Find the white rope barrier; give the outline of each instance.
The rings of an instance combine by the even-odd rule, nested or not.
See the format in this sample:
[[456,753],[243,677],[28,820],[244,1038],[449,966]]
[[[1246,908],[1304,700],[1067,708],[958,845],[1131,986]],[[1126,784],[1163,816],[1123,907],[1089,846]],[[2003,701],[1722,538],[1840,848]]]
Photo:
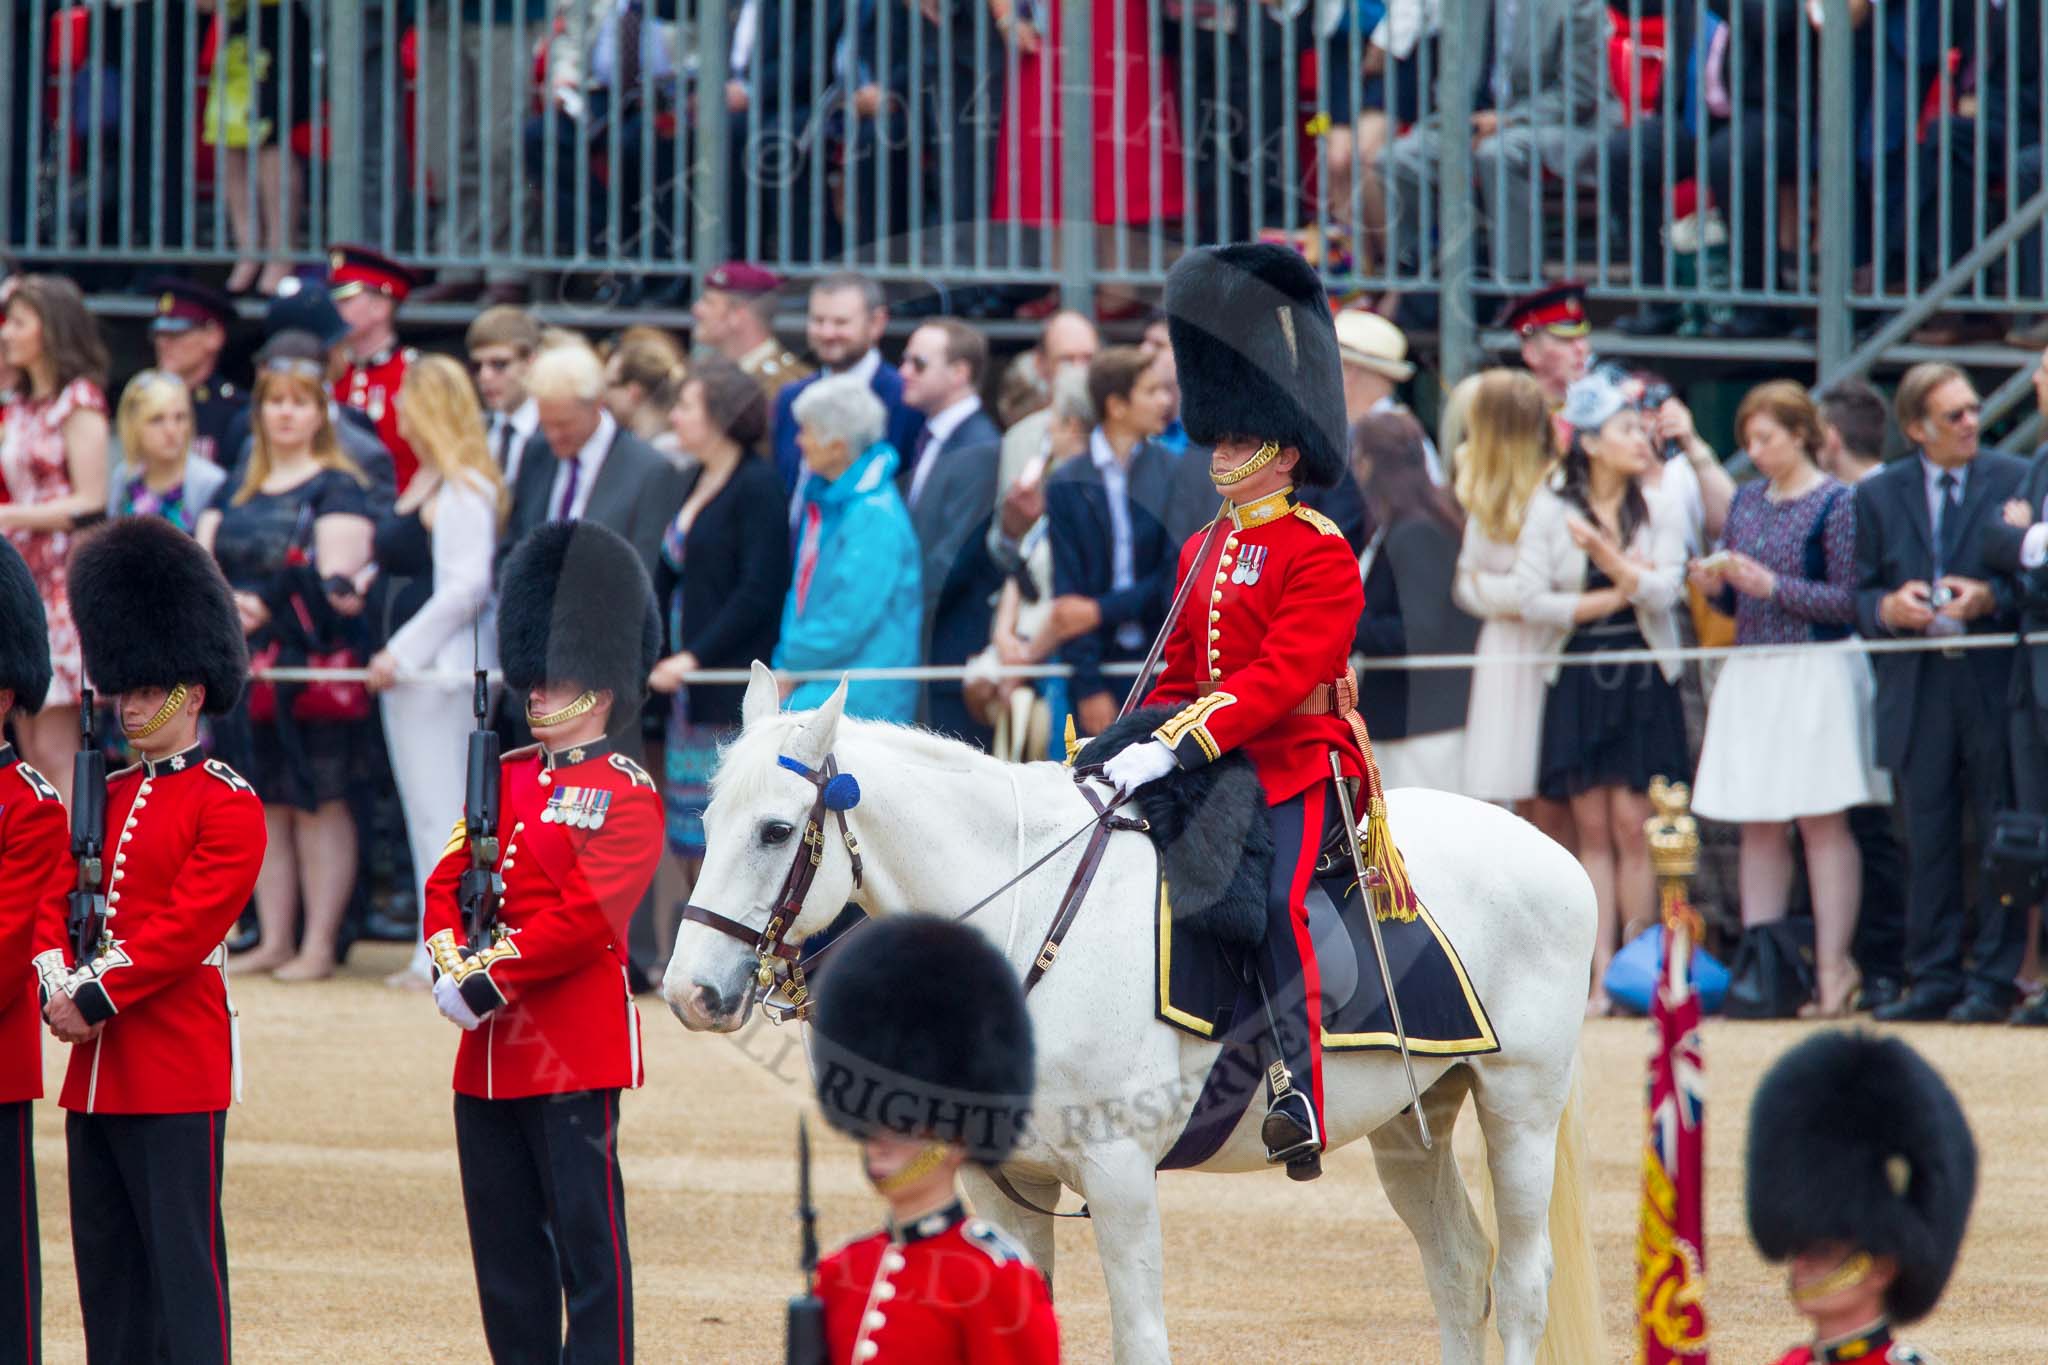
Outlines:
[[[1687,662],[1784,656],[1819,650],[1860,652],[1866,654],[1937,653],[1956,658],[1970,651],[2048,645],[2048,632],[1940,637],[1908,637],[1871,640],[1855,636],[1828,642],[1610,650],[1576,654],[1560,653],[1406,655],[1398,658],[1352,658],[1353,667],[1368,671],[1442,671],[1487,666],[1610,666],[1634,663]],[[1071,677],[1072,668],[1064,663],[989,667],[937,666],[778,671],[778,682],[897,681],[933,682]],[[251,673],[254,679],[279,683],[364,682],[368,675],[365,669],[278,667]],[[399,684],[469,687],[474,679],[470,672],[399,673]],[[686,682],[704,685],[742,685],[751,679],[750,669],[705,669],[686,675]],[[1112,663],[1098,670],[1102,676],[1135,677],[1137,663]],[[489,680],[498,684],[503,678],[493,670]]]

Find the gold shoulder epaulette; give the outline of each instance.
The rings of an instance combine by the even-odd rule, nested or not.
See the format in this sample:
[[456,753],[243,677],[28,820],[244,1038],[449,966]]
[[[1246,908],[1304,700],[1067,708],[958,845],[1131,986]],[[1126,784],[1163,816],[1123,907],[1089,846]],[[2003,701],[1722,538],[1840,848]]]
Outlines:
[[637,762],[623,754],[612,753],[608,760],[611,766],[628,776],[633,785],[655,791],[655,785],[651,777]]
[[205,772],[237,791],[250,792],[254,789],[240,774],[220,759],[208,759],[204,765]]
[[1298,504],[1294,509],[1294,515],[1318,530],[1321,534],[1341,537],[1342,533],[1338,526],[1327,517],[1315,509],[1305,504]]

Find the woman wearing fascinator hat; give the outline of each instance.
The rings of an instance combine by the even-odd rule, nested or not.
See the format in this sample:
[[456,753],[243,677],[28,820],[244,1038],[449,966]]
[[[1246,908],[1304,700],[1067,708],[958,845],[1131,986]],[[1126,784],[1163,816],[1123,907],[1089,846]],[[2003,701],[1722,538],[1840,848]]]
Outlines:
[[1957,1098],[1932,1066],[1899,1038],[1831,1030],[1814,1036],[1787,1052],[1764,1077],[1751,1104],[1746,1194],[1751,1237],[1767,1261],[1786,1264],[1789,1297],[1812,1327],[1813,1340],[1783,1356],[1777,1365],[1936,1365],[1931,1356],[1894,1338],[1894,1328],[1922,1320],[1933,1311],[1954,1270],[1976,1188],[1978,1152]]
[[1538,796],[1570,803],[1577,831],[1575,851],[1595,887],[1600,913],[1588,1013],[1605,1014],[1608,1007],[1601,983],[1621,926],[1646,923],[1653,912],[1655,891],[1643,827],[1652,812],[1646,795],[1652,778],[1681,776],[1691,769],[1675,661],[1572,665],[1563,658],[1650,647],[1668,651],[1678,645],[1674,611],[1683,584],[1683,540],[1662,499],[1647,498],[1643,485],[1655,459],[1639,412],[1613,380],[1598,370],[1571,385],[1560,417],[1572,433],[1558,473],[1533,498],[1518,540],[1514,576],[1523,621],[1549,630],[1544,650],[1560,657],[1549,669],[1538,770]]

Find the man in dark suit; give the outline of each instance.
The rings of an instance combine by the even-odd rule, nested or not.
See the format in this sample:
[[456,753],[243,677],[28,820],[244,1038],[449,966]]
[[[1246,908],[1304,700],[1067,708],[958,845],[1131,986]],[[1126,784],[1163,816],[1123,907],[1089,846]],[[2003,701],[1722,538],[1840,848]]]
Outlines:
[[[1985,558],[1996,568],[2011,575],[2024,632],[2048,632],[2048,444],[2035,454],[2032,469],[2018,496],[2007,503],[1985,536]],[[2011,763],[2016,808],[2032,814],[2048,815],[2048,644],[2036,644],[2017,650],[2009,695]],[[2016,1012],[2013,1023],[2029,1026],[2048,1026],[2048,993],[2044,993]],[[2039,408],[2048,414],[2048,354],[2044,354],[2032,377]],[[2037,931],[2037,922],[2028,918],[2028,932]]]
[[[1979,830],[1987,830],[2009,793],[2004,700],[2013,664],[2009,650],[1955,648],[1876,655],[1878,759],[1898,780],[1905,809],[1910,860],[1906,963],[1911,985],[1904,997],[1876,1011],[1878,1020],[2003,1021],[2013,1008],[2025,919],[1980,900],[1971,965],[1964,970],[1967,911],[1963,903],[1963,805],[1969,803]],[[2023,481],[2025,462],[1979,446],[1980,399],[1966,377],[1952,366],[1926,363],[1906,372],[1896,395],[1897,420],[1917,452],[1864,481],[1856,489],[1859,626],[1866,637],[1958,637],[2011,630],[2016,618],[2010,581],[1995,572],[1983,553],[1984,533]]]
[[606,526],[631,543],[653,579],[663,536],[684,498],[682,475],[659,453],[635,435],[620,428],[603,404],[604,372],[594,353],[581,346],[565,346],[542,352],[528,373],[528,392],[538,403],[539,427],[522,456],[507,529],[501,541],[501,555],[537,526],[555,520],[589,520]]
[[[812,122],[818,102],[833,99],[838,65],[835,50],[847,22],[847,0],[805,0],[785,8],[781,0],[737,0],[730,7],[734,22],[725,95],[731,163],[726,248],[729,255],[774,254],[786,226],[798,259],[809,259],[809,192],[816,170],[812,160],[834,144],[817,134]],[[827,259],[839,249],[838,233],[828,230],[824,244]],[[749,224],[758,224],[758,235],[749,233]],[[781,223],[784,212],[795,220]]]
[[1069,700],[1083,734],[1099,734],[1111,721],[1134,680],[1127,676],[1105,677],[1101,670],[1106,663],[1141,661],[1162,622],[1173,591],[1181,543],[1170,536],[1165,522],[1179,459],[1155,439],[1171,414],[1172,389],[1163,369],[1135,347],[1117,347],[1101,353],[1089,368],[1090,397],[1098,419],[1085,456],[1067,459],[1046,482],[1045,493],[1055,599],[1050,626],[1064,642],[1061,655],[1073,670]]
[[[907,340],[901,370],[905,404],[924,415],[925,426],[907,457],[900,480],[921,548],[925,641],[921,656],[932,665],[961,665],[989,642],[993,597],[1003,582],[987,552],[986,537],[995,501],[1002,433],[982,407],[979,390],[986,374],[989,346],[980,332],[959,320],[944,317],[921,325]],[[928,684],[923,709],[926,726],[988,748],[993,730],[968,713],[959,682]]]
[[888,321],[888,312],[878,283],[864,276],[846,271],[821,278],[811,289],[807,319],[807,343],[819,367],[817,373],[782,388],[775,402],[773,422],[774,453],[777,470],[791,495],[790,514],[793,525],[806,473],[798,447],[793,408],[797,396],[815,380],[829,374],[854,374],[866,379],[888,413],[886,437],[906,463],[924,424],[924,415],[904,403],[902,374],[884,363],[877,347]]

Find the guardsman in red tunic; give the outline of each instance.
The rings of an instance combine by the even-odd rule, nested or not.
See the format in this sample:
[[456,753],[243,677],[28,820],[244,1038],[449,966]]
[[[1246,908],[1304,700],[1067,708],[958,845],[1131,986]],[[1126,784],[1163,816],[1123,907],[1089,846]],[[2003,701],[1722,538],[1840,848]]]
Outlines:
[[956,1176],[967,1160],[997,1165],[1011,1154],[1027,1122],[1035,1076],[1031,1028],[1016,970],[974,929],[934,916],[903,914],[864,924],[852,932],[821,975],[810,1048],[813,1079],[827,1121],[861,1140],[864,1172],[889,1204],[887,1225],[825,1257],[817,1267],[817,1293],[824,1306],[824,1333],[831,1365],[1042,1365],[1059,1360],[1058,1328],[1044,1276],[1023,1249],[965,1207]]
[[[31,1116],[32,1102],[42,1096],[40,992],[36,973],[24,967],[54,951],[53,970],[61,972],[66,900],[75,878],[65,809],[54,786],[20,758],[0,733],[0,954],[16,976],[17,988],[0,996],[0,1359],[41,1360],[41,1276]],[[35,714],[42,707],[52,675],[45,617],[34,581],[17,551],[0,540],[0,727],[10,718]]]
[[1760,1083],[1750,1110],[1746,1191],[1751,1237],[1767,1261],[1788,1263],[1788,1289],[1795,1308],[1812,1323],[1813,1342],[1784,1355],[1778,1365],[1933,1365],[1933,1357],[1893,1338],[1893,1327],[1918,1321],[1933,1311],[1951,1275],[1965,1232],[1976,1186],[1977,1150],[1960,1104],[1940,1075],[1901,1038],[1831,1030],[1808,1038],[1781,1057]]
[[436,973],[435,998],[444,1015],[464,1029],[454,1067],[455,1121],[462,1185],[487,1345],[497,1360],[622,1361],[632,1357],[631,1265],[617,1143],[621,1090],[642,1084],[640,1025],[627,978],[628,924],[654,876],[664,848],[662,805],[651,777],[613,744],[637,733],[646,680],[660,651],[659,617],[645,569],[627,542],[595,523],[551,522],[536,529],[512,550],[501,573],[500,652],[507,689],[525,698],[526,718],[539,743],[503,756],[495,869],[503,885],[492,926],[467,924],[459,892],[472,858],[461,818],[427,886],[425,930]]
[[1269,1158],[1300,1180],[1319,1175],[1323,1139],[1320,985],[1304,900],[1320,851],[1343,823],[1331,785],[1330,755],[1335,751],[1348,778],[1365,786],[1359,809],[1383,812],[1363,724],[1357,717],[1348,656],[1364,600],[1358,565],[1338,527],[1295,498],[1298,486],[1328,486],[1346,477],[1341,369],[1328,299],[1312,268],[1289,248],[1262,243],[1191,252],[1170,272],[1165,301],[1190,437],[1211,448],[1211,478],[1224,501],[1218,535],[1199,532],[1182,548],[1177,582],[1193,575],[1194,586],[1170,633],[1158,682],[1145,703],[1181,707],[1147,742],[1122,750],[1105,764],[1104,777],[1126,793],[1175,769],[1195,768],[1241,747],[1265,788],[1275,849],[1266,934],[1253,964],[1278,1017],[1279,1067],[1270,1072],[1272,1096],[1263,1131]]
[[418,352],[399,343],[395,327],[395,313],[417,283],[415,275],[405,267],[366,247],[345,245],[333,247],[329,260],[329,286],[335,306],[350,329],[345,344],[350,363],[346,371],[333,383],[333,396],[337,401],[366,413],[393,458],[397,490],[403,492],[419,465],[417,456],[399,434],[397,399],[406,372]]
[[107,779],[102,921],[96,953],[51,977],[46,1016],[54,1034],[74,1046],[60,1102],[66,1110],[72,1233],[89,1362],[226,1362],[231,1356],[228,1262],[220,1200],[226,1111],[239,1092],[239,1051],[225,977],[225,940],[253,893],[266,844],[262,805],[247,781],[198,746],[199,716],[231,710],[241,693],[249,665],[230,591],[210,556],[182,532],[156,517],[118,519],[80,542],[71,559],[69,585],[88,674],[115,698],[123,728],[143,761]]

